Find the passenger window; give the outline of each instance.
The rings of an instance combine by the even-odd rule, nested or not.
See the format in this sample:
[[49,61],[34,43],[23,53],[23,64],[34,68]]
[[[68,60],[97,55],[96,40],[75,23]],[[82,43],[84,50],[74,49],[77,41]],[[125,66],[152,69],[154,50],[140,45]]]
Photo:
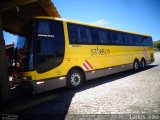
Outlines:
[[57,62],[57,67],[63,60],[65,48],[64,34],[63,23],[58,21],[54,21],[53,24],[53,29],[54,27],[53,31],[54,35],[54,39],[53,44],[54,42],[55,51]]
[[79,27],[80,34],[80,38],[79,42],[82,44],[87,44],[92,43],[91,33],[89,28],[82,26]]
[[105,43],[110,44],[112,44],[112,32],[108,30],[107,33],[107,41],[106,39]]
[[140,41],[140,45],[143,46],[144,46],[143,42],[143,38],[144,37],[140,36],[138,38]]
[[95,44],[99,44],[100,43],[99,36],[99,31],[97,29],[93,28],[92,31],[92,40],[93,42],[91,43]]
[[124,43],[123,34],[119,32],[118,35],[118,43],[119,45],[123,45]]
[[132,36],[132,44],[135,46],[137,46],[137,42],[136,35],[132,35],[134,34],[130,35]]
[[112,32],[112,43],[116,45],[118,44],[118,39],[117,32]]
[[100,30],[99,33],[99,38],[100,44],[107,44],[108,40],[107,42],[107,32],[102,30]]
[[134,46],[133,45],[133,39],[131,34],[128,34],[128,45]]
[[143,36],[143,44],[146,46],[153,46],[152,38],[150,37],[145,36],[144,38]]
[[136,45],[139,46],[143,46],[141,36],[137,35],[136,38]]
[[152,37],[148,37],[149,45],[149,46],[153,46]]
[[147,37],[143,37],[143,42],[144,46],[148,46],[148,42],[147,44],[148,40],[147,42]]
[[78,34],[78,27],[74,25],[68,24],[68,28],[69,38],[70,44],[75,44],[79,43],[79,40],[78,37],[79,39]]
[[127,34],[124,33],[123,35],[124,39],[124,45],[128,45],[128,41],[127,43],[128,39],[127,41],[128,37],[127,39]]

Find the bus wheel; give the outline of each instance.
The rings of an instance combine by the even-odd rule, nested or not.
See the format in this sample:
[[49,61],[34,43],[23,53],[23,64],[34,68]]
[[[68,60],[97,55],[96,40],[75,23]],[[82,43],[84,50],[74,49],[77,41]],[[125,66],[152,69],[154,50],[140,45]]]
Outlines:
[[67,86],[70,88],[77,88],[81,86],[83,82],[84,78],[84,76],[82,72],[83,71],[81,71],[77,69],[74,69],[70,71],[67,77]]
[[146,67],[146,63],[144,59],[142,59],[141,62],[141,69],[144,69]]
[[139,64],[138,60],[135,60],[133,64],[133,67],[134,71],[138,71],[139,69]]

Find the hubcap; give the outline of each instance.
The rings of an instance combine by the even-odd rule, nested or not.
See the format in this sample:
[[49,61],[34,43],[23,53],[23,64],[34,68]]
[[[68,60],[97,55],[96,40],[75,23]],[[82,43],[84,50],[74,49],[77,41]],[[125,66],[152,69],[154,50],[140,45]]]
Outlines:
[[145,66],[145,64],[143,60],[142,62],[142,68],[146,67]]
[[139,63],[135,62],[135,67],[136,71],[138,68],[138,64]]
[[80,83],[80,79],[81,81],[80,75],[76,73],[75,73],[71,75],[71,84],[74,86],[78,86]]

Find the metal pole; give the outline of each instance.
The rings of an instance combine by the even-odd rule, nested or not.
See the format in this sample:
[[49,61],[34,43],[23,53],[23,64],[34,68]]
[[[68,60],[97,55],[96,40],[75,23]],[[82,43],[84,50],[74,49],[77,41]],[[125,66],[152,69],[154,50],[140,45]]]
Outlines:
[[10,89],[9,85],[9,81],[8,72],[7,65],[5,59],[6,55],[5,57],[5,44],[3,34],[2,20],[1,13],[0,14],[0,93],[2,100],[8,100],[10,97],[10,92],[9,88]]

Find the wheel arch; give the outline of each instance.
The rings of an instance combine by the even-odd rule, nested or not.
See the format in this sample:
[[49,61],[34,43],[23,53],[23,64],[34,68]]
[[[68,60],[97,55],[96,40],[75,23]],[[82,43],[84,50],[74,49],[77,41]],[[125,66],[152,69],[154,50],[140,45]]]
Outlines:
[[142,56],[141,61],[144,60],[146,64],[146,61],[144,57],[143,58]]
[[140,63],[140,62],[138,58],[136,58],[135,57],[134,62],[137,61],[138,61],[139,65]]

